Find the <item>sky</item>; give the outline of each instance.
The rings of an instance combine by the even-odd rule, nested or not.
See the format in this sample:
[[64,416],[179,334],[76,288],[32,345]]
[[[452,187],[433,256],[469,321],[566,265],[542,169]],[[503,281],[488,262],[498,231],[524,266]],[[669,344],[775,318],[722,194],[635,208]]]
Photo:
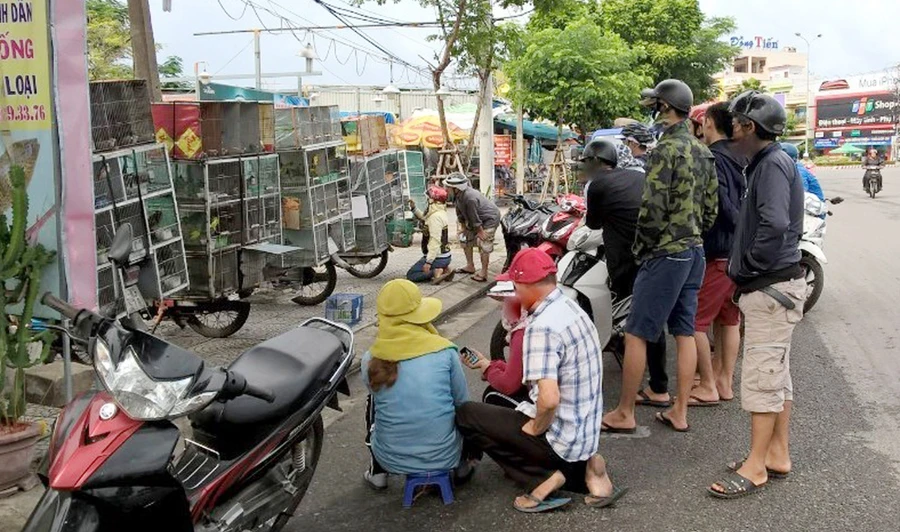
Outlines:
[[[875,71],[900,62],[900,35],[895,26],[900,17],[900,3],[896,0],[700,0],[701,7],[708,16],[730,16],[735,18],[738,28],[734,35],[751,39],[757,36],[777,39],[781,47],[794,46],[801,52],[806,52],[806,44],[795,36],[796,31],[809,38],[822,34],[812,45],[810,57],[811,69],[814,74],[829,79]],[[227,74],[252,74],[254,70],[253,38],[250,33],[194,37],[195,32],[201,32],[280,27],[281,20],[266,10],[277,12],[297,26],[341,24],[314,0],[252,0],[258,7],[255,12],[244,0],[174,0],[172,12],[162,12],[163,0],[150,0],[154,33],[157,43],[163,45],[159,56],[178,55],[183,59],[186,74],[192,73],[196,61],[205,61],[214,78],[226,83],[242,84],[251,83],[226,80]],[[380,51],[349,29],[309,32],[297,31],[278,34],[263,33],[261,37],[261,63],[264,74],[304,70],[303,60],[295,55],[307,42],[313,43],[319,56],[313,67],[324,75],[304,79],[303,84],[387,85],[391,80],[390,67]],[[363,30],[376,44],[408,63],[425,68],[424,58],[433,61],[438,44],[427,40],[433,29],[405,28]],[[432,11],[421,7],[417,0],[388,1],[384,6],[369,0],[361,9],[381,17],[405,21],[428,21],[436,19]],[[430,87],[430,79],[396,63],[393,68],[394,84],[403,87]],[[264,88],[274,89],[296,87],[296,78],[263,80]],[[447,84],[454,88],[472,87],[470,83],[452,79]],[[325,0],[332,5],[348,9],[348,0]],[[346,43],[373,51],[369,54],[353,50]],[[502,12],[497,8],[494,16],[515,15],[515,11]]]

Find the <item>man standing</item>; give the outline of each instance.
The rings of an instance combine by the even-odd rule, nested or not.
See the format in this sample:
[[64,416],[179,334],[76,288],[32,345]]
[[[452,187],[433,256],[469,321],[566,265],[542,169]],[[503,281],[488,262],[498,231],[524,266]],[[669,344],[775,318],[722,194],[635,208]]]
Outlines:
[[[745,188],[743,170],[747,163],[745,158],[734,153],[730,138],[733,133],[732,116],[725,101],[708,106],[700,117],[702,125],[703,140],[715,157],[715,165],[718,178],[718,214],[712,227],[704,236],[704,249],[706,260],[704,280],[698,296],[698,307],[695,327],[698,358],[699,384],[692,392],[689,405],[705,406],[718,404],[719,400],[730,401],[734,396],[732,388],[734,370],[740,345],[740,311],[732,300],[735,288],[733,281],[727,276],[727,264],[731,249],[739,213],[741,201]],[[714,371],[708,332],[714,321],[717,325],[715,339],[719,347],[716,367]]]
[[[611,140],[599,138],[592,141],[585,147],[582,157],[584,171],[587,179],[586,194],[587,211],[585,221],[587,227],[594,230],[602,230],[613,296],[616,301],[631,296],[638,269],[632,252],[645,178],[644,172],[618,168],[616,146]],[[647,361],[650,376],[648,387],[637,393],[636,404],[660,407],[670,406],[666,368],[666,344],[664,335],[660,335],[659,339],[648,344]]]
[[614,489],[607,473],[604,459],[598,452],[602,411],[602,347],[592,321],[576,303],[563,295],[556,285],[556,266],[550,257],[536,248],[527,248],[516,254],[507,272],[497,280],[511,280],[522,305],[531,315],[523,343],[523,382],[530,386],[531,402],[523,401],[516,410],[490,404],[469,402],[458,407],[456,414],[457,425],[466,442],[488,454],[513,480],[525,486],[528,492],[515,500],[514,509],[529,513],[542,512],[565,505],[570,499],[549,497],[564,486],[571,490],[589,492],[584,503],[598,507],[610,506],[626,492]]
[[802,231],[804,210],[804,193],[802,181],[790,157],[781,150],[775,139],[784,133],[787,113],[773,97],[753,91],[748,91],[735,98],[730,107],[734,117],[734,141],[739,150],[751,159],[745,173],[748,177],[747,191],[741,210],[728,270],[740,293],[739,305],[745,320],[741,392],[742,408],[751,413],[751,450],[745,459],[728,465],[735,472],[708,488],[711,495],[722,498],[737,498],[756,491],[767,483],[769,476],[784,476],[792,469],[789,454],[789,425],[793,397],[790,370],[790,352],[793,329],[801,319],[806,292],[798,245]]
[[[478,190],[471,187],[468,178],[460,173],[456,172],[449,175],[445,181],[445,186],[455,190],[455,203],[458,220],[463,227],[465,236],[464,251],[467,262],[466,267],[457,271],[463,273],[473,274],[472,279],[478,282],[486,282],[490,260],[490,255],[493,250],[495,236],[501,220],[501,215],[498,207]],[[477,273],[474,261],[474,249],[477,244],[480,251],[481,270]]]
[[656,420],[679,432],[688,431],[687,409],[697,363],[694,329],[698,292],[702,282],[704,263],[701,234],[712,226],[717,213],[718,189],[713,157],[709,150],[693,136],[686,121],[694,97],[690,88],[680,80],[664,80],[654,88],[642,92],[642,102],[653,106],[665,130],[650,157],[633,250],[640,266],[635,283],[631,310],[626,328],[626,342],[622,389],[618,407],[603,417],[604,429],[613,432],[633,433],[636,428],[634,404],[645,369],[647,342],[660,338],[665,324],[676,339],[678,362],[678,396],[671,410],[657,413]]
[[648,127],[642,123],[634,122],[623,127],[621,133],[624,139],[624,144],[630,149],[633,156],[637,160],[646,168],[649,159],[649,154],[650,148],[654,141],[654,136]]

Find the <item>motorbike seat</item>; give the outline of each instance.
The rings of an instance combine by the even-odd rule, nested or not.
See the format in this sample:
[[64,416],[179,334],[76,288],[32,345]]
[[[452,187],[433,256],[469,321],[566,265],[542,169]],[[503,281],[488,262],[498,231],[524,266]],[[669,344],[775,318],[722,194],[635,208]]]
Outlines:
[[266,341],[244,352],[230,365],[229,369],[241,374],[247,381],[272,393],[275,399],[273,403],[245,395],[226,401],[218,401],[191,416],[192,426],[212,437],[253,433],[256,428],[279,422],[300,409],[314,394],[318,388],[317,383],[329,377],[340,361],[345,349],[338,337],[327,331],[311,327],[300,327]]

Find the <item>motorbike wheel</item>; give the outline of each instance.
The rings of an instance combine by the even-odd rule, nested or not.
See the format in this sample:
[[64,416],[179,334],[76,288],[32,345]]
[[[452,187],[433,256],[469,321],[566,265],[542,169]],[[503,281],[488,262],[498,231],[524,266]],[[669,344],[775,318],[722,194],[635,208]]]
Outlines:
[[185,320],[188,326],[197,333],[208,338],[226,338],[240,330],[246,322],[250,313],[250,304],[242,301],[223,300],[188,315]]
[[490,360],[507,360],[509,345],[507,339],[507,331],[503,326],[502,322],[498,322],[493,330],[490,341]]
[[869,185],[868,187],[870,196],[873,200],[875,198],[877,190],[877,183],[874,179],[869,181]]
[[370,279],[375,277],[382,273],[388,264],[388,250],[384,250],[377,259],[377,263],[374,259],[364,264],[353,265],[349,265],[346,269],[350,274],[358,278],[365,279]]
[[324,425],[321,415],[319,415],[306,436],[293,447],[292,451],[294,479],[293,483],[296,490],[288,507],[278,517],[269,532],[279,532],[284,528],[293,515],[303,498],[312,480],[321,452],[324,435]]
[[815,259],[805,254],[801,259],[800,264],[804,271],[808,289],[807,296],[804,306],[804,314],[810,312],[821,296],[824,286],[824,272],[821,265]]
[[318,305],[326,300],[333,292],[336,286],[337,277],[336,268],[333,262],[330,261],[321,266],[315,267],[303,267],[301,273],[301,280],[298,285],[297,290],[297,294],[292,300],[295,304],[306,306]]

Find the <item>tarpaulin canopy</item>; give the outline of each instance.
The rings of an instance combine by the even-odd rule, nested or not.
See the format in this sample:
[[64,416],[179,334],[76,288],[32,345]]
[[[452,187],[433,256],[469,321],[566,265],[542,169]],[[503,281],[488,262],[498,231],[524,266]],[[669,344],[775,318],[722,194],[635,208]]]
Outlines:
[[[556,127],[542,123],[527,120],[523,120],[523,136],[534,138],[541,140],[557,140],[558,136],[558,131]],[[495,124],[512,130],[516,130],[516,116],[507,114],[495,117]],[[563,128],[562,137],[564,140],[577,136],[567,128]]]
[[[393,131],[394,144],[401,146],[423,146],[431,148],[443,148],[443,137],[438,116],[424,115],[410,118],[400,123]],[[466,132],[451,122],[447,122],[450,137],[450,141],[454,143],[468,138]]]

